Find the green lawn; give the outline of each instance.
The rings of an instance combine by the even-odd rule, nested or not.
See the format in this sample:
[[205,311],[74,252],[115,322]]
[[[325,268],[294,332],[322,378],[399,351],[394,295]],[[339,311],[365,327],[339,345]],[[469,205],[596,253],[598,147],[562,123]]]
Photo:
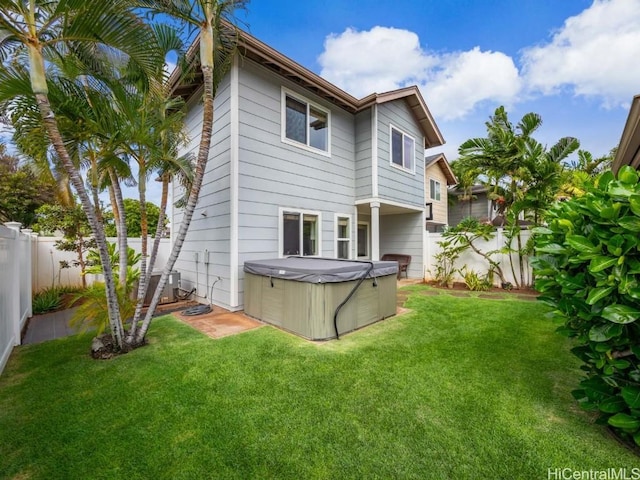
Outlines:
[[170,317],[158,318],[151,329],[149,346],[111,361],[93,361],[87,354],[91,337],[81,336],[16,348],[0,380],[0,478],[33,479],[160,478],[287,479],[496,478],[548,479],[548,469],[600,470],[638,466],[640,459],[622,447],[575,405],[570,393],[580,374],[567,341],[555,333],[543,306],[531,302],[419,295],[420,286],[411,288],[417,292],[406,304],[414,313],[393,318],[326,344],[314,344],[269,327],[214,341]]

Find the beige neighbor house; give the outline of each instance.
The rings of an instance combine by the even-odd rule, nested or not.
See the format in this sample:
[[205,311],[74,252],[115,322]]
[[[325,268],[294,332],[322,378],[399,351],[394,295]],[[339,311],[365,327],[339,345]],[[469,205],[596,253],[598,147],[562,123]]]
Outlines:
[[620,168],[625,165],[629,165],[640,170],[640,94],[634,97],[618,148],[612,167],[613,172],[617,174]]
[[427,231],[432,232],[441,232],[448,223],[448,187],[455,185],[457,180],[444,154],[440,153],[425,157],[425,194],[427,215],[426,226]]

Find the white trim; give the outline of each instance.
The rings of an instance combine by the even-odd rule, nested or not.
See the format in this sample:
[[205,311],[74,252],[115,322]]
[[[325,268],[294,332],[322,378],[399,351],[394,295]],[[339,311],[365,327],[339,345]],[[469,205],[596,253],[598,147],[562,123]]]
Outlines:
[[347,259],[352,259],[353,231],[353,220],[352,215],[348,214],[334,213],[334,257],[338,259],[338,246],[339,240],[346,240],[338,237],[338,223],[339,219],[344,218],[348,219],[348,238],[346,238],[348,245],[348,250],[347,248],[348,255]]
[[371,167],[372,183],[372,196],[376,198],[379,194],[378,162],[378,107],[375,103],[372,108],[372,143],[371,147],[372,163]]
[[[416,171],[416,163],[417,159],[416,150],[416,142],[415,138],[407,133],[403,130],[397,127],[390,123],[389,126],[389,162],[391,166],[399,170],[410,174],[415,175]],[[413,143],[413,156],[412,167],[413,168],[409,169],[405,167],[397,164],[393,162],[392,133],[393,129],[397,131],[403,135],[403,164],[404,162],[404,137],[410,138]]]
[[[370,259],[371,241],[371,232],[370,221],[364,220],[358,220],[356,228],[356,255],[357,259]],[[365,226],[367,234],[366,251],[366,256],[358,256],[358,242],[359,238],[357,233],[359,228],[361,225]]]
[[239,302],[239,73],[237,60],[237,56],[233,62],[230,74],[230,298],[229,302],[232,307],[237,307]]
[[370,204],[373,202],[378,202],[382,205],[388,205],[403,208],[417,212],[424,212],[424,206],[418,207],[414,205],[405,204],[398,202],[376,198],[366,198],[368,199],[363,199],[355,201],[355,205],[359,205]]
[[[317,239],[318,251],[317,255],[311,255],[308,257],[322,257],[322,231],[323,227],[322,222],[322,212],[318,211],[314,211],[296,208],[279,207],[278,212],[278,258],[284,258],[282,250],[284,233],[283,232],[283,215],[285,212],[290,213],[296,213],[300,214],[302,219],[304,215],[314,215],[318,217],[317,231],[318,237]],[[300,234],[300,243],[302,243],[302,238],[303,232],[301,227]]]
[[[331,127],[331,112],[330,110],[283,86],[281,88],[281,141],[286,144],[328,157],[331,157]],[[307,107],[313,107],[327,114],[327,151],[319,149],[303,143],[290,139],[286,137],[286,97],[289,96],[302,103],[306,103]],[[309,142],[309,135],[307,135],[307,142]]]

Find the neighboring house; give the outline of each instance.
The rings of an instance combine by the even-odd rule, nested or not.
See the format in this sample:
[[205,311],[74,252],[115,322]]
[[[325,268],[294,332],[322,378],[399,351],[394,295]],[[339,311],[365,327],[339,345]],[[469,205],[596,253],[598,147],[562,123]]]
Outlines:
[[450,226],[455,226],[467,217],[475,218],[481,221],[490,221],[494,219],[497,213],[493,206],[492,202],[488,197],[488,188],[483,185],[473,185],[469,193],[456,187],[449,189],[449,195],[452,200],[449,209],[448,217]]
[[640,95],[636,95],[633,99],[629,114],[626,122],[612,167],[613,172],[617,173],[620,168],[625,165],[629,165],[640,170]]
[[441,232],[448,223],[448,195],[449,187],[456,184],[457,180],[444,154],[441,153],[425,157],[425,193],[427,212],[426,229],[430,232]]
[[[408,277],[423,278],[423,248],[425,233],[425,149],[442,145],[444,140],[416,86],[357,99],[243,31],[240,37],[240,54],[217,90],[211,151],[199,201],[180,256],[174,268],[181,273],[183,289],[197,288],[197,297],[232,310],[243,309],[243,265],[245,261],[294,255],[376,260],[386,253],[399,253],[412,255]],[[201,81],[197,75],[190,83],[175,83],[174,93],[186,99],[188,108],[186,124],[191,141],[186,151],[197,152],[201,127]],[[174,211],[172,226],[180,224],[182,213]]]

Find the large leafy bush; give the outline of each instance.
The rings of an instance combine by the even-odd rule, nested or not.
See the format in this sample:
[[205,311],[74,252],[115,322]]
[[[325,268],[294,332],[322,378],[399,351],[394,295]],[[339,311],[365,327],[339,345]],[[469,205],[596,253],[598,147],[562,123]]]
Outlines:
[[584,362],[581,368],[587,374],[573,394],[583,408],[599,412],[599,422],[610,425],[619,435],[640,445],[640,313],[640,187],[638,173],[630,167],[623,167],[616,178],[609,172],[602,175],[593,187],[582,196],[556,205],[547,214],[548,227],[535,228],[537,257],[533,261],[537,289],[541,294],[540,299],[554,308],[554,316],[563,322],[558,331],[575,339],[578,343],[571,351]]

